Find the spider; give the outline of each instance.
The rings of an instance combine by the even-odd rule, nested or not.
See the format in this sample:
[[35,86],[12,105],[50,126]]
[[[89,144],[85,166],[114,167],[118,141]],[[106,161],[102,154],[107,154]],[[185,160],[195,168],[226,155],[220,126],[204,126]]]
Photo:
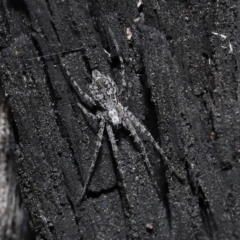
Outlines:
[[110,77],[103,74],[97,70],[93,70],[92,75],[92,82],[89,87],[90,92],[90,96],[82,91],[79,85],[74,81],[73,84],[81,100],[87,104],[100,107],[103,111],[98,111],[96,115],[90,113],[80,102],[78,105],[84,114],[90,118],[100,121],[99,125],[98,138],[96,142],[96,148],[94,152],[87,179],[84,184],[82,193],[80,199],[80,204],[85,196],[86,191],[91,179],[96,163],[98,155],[101,145],[105,128],[106,128],[115,160],[119,159],[118,158],[118,150],[115,138],[113,132],[113,127],[117,127],[122,126],[130,132],[133,137],[135,142],[139,145],[142,154],[146,164],[147,169],[153,179],[153,173],[152,168],[143,143],[138,134],[137,131],[138,130],[148,138],[153,145],[164,158],[165,162],[169,162],[162,149],[154,139],[151,134],[128,109],[128,108],[123,106],[118,100],[118,90],[114,80]]

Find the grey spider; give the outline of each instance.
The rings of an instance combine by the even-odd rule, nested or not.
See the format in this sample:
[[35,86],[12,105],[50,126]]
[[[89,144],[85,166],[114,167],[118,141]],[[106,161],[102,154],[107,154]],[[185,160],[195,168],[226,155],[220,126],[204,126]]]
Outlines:
[[[122,106],[122,105],[118,100],[118,94],[117,87],[115,83],[112,78],[101,73],[97,70],[92,71],[92,82],[89,87],[90,93],[92,97],[82,91],[78,84],[74,80],[73,84],[79,95],[82,101],[89,105],[97,106],[101,107],[104,111],[98,111],[96,115],[90,113],[80,102],[78,105],[84,114],[89,117],[95,120],[100,120],[98,135],[95,152],[94,151],[92,162],[89,171],[88,176],[85,182],[80,200],[80,204],[83,199],[92,176],[96,163],[99,151],[102,142],[105,126],[108,134],[112,149],[114,158],[117,160],[118,159],[117,146],[112,127],[116,127],[121,125],[130,132],[133,137],[135,142],[139,145],[147,167],[147,169],[150,173],[150,174],[153,179],[153,171],[144,146],[143,143],[139,137],[136,130],[137,129],[148,138],[153,145],[164,158],[165,162],[169,162],[162,149],[154,139],[150,133],[127,108]],[[168,163],[169,170],[171,169]]]

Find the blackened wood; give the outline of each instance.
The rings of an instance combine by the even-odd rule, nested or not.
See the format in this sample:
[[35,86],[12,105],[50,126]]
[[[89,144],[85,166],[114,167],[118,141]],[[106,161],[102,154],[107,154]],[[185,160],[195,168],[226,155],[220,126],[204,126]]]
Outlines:
[[[3,20],[0,24],[5,37],[0,39],[1,49],[1,75],[14,119],[16,142],[15,154],[21,192],[24,202],[30,213],[32,226],[40,239],[234,239],[239,238],[239,194],[239,134],[239,77],[238,73],[239,49],[238,16],[239,7],[236,2],[222,1],[144,1],[142,5],[134,1],[58,1],[4,0],[2,4]],[[120,88],[121,82],[121,68],[118,54],[123,57],[128,86],[120,100],[149,130],[164,150],[175,170],[175,174],[170,174],[167,165],[157,163],[162,159],[145,137],[141,135],[153,166],[161,195],[157,194],[144,164],[143,158],[128,131],[121,128],[114,130],[119,152],[118,162],[114,160],[106,132],[96,168],[84,202],[80,205],[79,201],[97,139],[98,123],[84,116],[77,105],[79,98],[71,85],[74,79],[87,93],[92,70],[96,69],[111,76]],[[114,43],[118,43],[120,49],[119,54]],[[97,109],[88,109],[95,114]],[[110,59],[106,51],[111,53]]]

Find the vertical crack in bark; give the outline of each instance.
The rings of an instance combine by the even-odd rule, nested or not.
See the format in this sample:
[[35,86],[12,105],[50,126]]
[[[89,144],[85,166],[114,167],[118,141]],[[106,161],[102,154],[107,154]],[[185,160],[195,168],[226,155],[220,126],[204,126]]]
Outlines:
[[16,11],[24,13],[27,17],[29,19],[30,19],[30,15],[27,4],[26,3],[24,0],[7,0],[7,7],[10,9],[14,9]]
[[191,189],[193,196],[197,197],[198,199],[198,203],[201,216],[203,224],[205,228],[205,230],[210,239],[216,239],[217,225],[214,218],[210,208],[209,203],[205,195],[201,186],[199,185],[197,185],[196,180],[194,180],[192,175],[190,171],[189,165],[186,161],[185,163],[185,167],[187,172],[187,175],[188,183]]
[[205,229],[208,235],[211,239],[216,239],[216,236],[217,226],[212,213],[207,199],[201,187],[202,186],[198,186],[197,191],[197,196],[199,201],[199,205],[202,218]]
[[[170,238],[167,220],[172,224],[171,232],[180,239],[194,238],[199,239],[236,238],[240,237],[238,212],[239,204],[239,175],[237,170],[239,157],[239,104],[238,100],[239,94],[237,56],[237,45],[238,33],[237,29],[239,5],[230,1],[164,2],[160,5],[155,1],[124,1],[116,5],[114,1],[69,0],[67,5],[61,1],[32,2],[28,0],[6,0],[0,3],[0,50],[10,45],[2,56],[8,60],[0,66],[3,73],[10,99],[11,108],[17,121],[13,123],[16,141],[24,141],[23,147],[24,157],[17,163],[24,200],[30,211],[36,231],[46,239],[52,239],[55,231],[66,239],[74,233],[74,239],[79,239],[81,230],[85,228],[83,238],[89,239],[107,235],[109,239],[123,239],[126,231],[119,226],[119,232],[112,233],[111,227],[102,220],[107,216],[110,225],[125,221],[128,239],[137,238],[142,239],[149,238],[144,227],[148,221],[152,221],[152,237],[158,239]],[[116,56],[112,40],[108,38],[106,30],[110,27],[116,35],[117,41],[125,57],[124,65],[128,67],[129,82],[134,83],[136,74],[141,73],[149,78],[142,91],[138,92],[139,82],[135,84],[127,105],[121,98],[124,107],[135,108],[156,140],[164,140],[162,144],[167,154],[185,160],[188,185],[180,183],[173,178],[166,178],[167,166],[157,163],[153,167],[161,194],[152,196],[154,189],[149,190],[148,174],[141,164],[141,175],[134,183],[134,169],[123,168],[124,173],[133,176],[121,180],[134,187],[128,188],[122,184],[113,158],[114,170],[120,186],[113,184],[113,188],[106,187],[106,182],[100,184],[109,194],[100,205],[97,199],[105,190],[92,193],[96,198],[85,202],[87,206],[96,203],[97,215],[91,215],[94,233],[88,234],[92,227],[91,223],[84,226],[83,222],[72,220],[73,204],[77,205],[76,210],[85,223],[87,210],[76,204],[80,189],[78,181],[79,174],[76,159],[85,158],[87,145],[81,145],[81,130],[87,125],[79,123],[77,117],[81,115],[75,107],[78,99],[69,85],[65,83],[66,77],[56,65],[47,62],[48,59],[59,60],[53,57],[27,65],[22,64],[20,56],[35,55],[41,57],[45,51],[56,51],[50,47],[59,48],[58,43],[66,43],[68,49],[81,42],[85,49],[81,49],[82,59],[72,58],[70,74],[75,71],[79,77],[89,74],[97,67],[106,72],[111,72],[118,85],[120,78],[119,60]],[[46,157],[49,164],[55,164],[57,159],[61,159],[66,183],[53,180],[59,188],[54,190],[48,179],[52,174],[47,165],[42,169]],[[165,134],[155,129],[172,127],[171,123],[156,117],[156,111],[164,115],[169,112],[178,118],[178,125]],[[50,201],[38,201],[39,194],[45,195],[49,185],[48,193],[57,192],[53,197],[64,213],[64,217],[55,213]],[[149,143],[143,142],[150,154],[150,163],[160,156]],[[34,36],[36,53],[32,49],[25,47],[26,39],[23,35]],[[44,121],[50,119],[56,127],[57,135],[52,136]],[[175,139],[181,139],[184,156],[179,156]],[[51,112],[41,115],[42,121],[38,121],[38,105]],[[102,47],[114,55],[107,64]],[[66,187],[71,188],[71,202],[65,199]],[[32,172],[41,173],[41,169],[45,179],[32,177]],[[180,112],[185,112],[190,118],[191,124],[180,116]],[[220,170],[231,170],[223,173],[223,177],[216,178],[215,174]],[[118,207],[106,214],[108,207],[107,202]],[[131,146],[126,151],[137,156],[137,150]],[[209,168],[214,174],[207,173],[198,178],[197,172],[202,173]],[[132,35],[130,39],[126,39],[126,28],[130,28]],[[151,93],[158,102],[155,109],[151,100]],[[220,199],[223,190],[227,193],[223,196],[230,196],[230,200]],[[53,228],[47,221],[57,220]],[[96,136],[92,134],[87,140],[94,141]],[[176,91],[182,92],[181,96],[176,100]],[[127,192],[129,199],[129,203],[124,199]],[[125,140],[134,145],[132,138]],[[45,80],[42,89],[40,78]],[[169,44],[167,44],[162,32],[164,32]],[[41,158],[43,149],[47,155]],[[181,101],[181,106],[177,106],[177,101]],[[33,161],[40,158],[43,162]],[[147,86],[151,87],[151,92],[147,90]],[[235,202],[227,206],[228,201]],[[165,88],[172,88],[168,93]],[[112,167],[104,166],[110,171]],[[157,204],[158,197],[162,202]],[[146,69],[142,71],[142,63]],[[126,160],[124,154],[121,160]],[[49,216],[46,222],[44,216]],[[160,208],[161,214],[156,213]],[[84,78],[83,85],[87,82]],[[96,189],[94,184],[91,189]],[[61,141],[61,145],[55,141]],[[120,135],[124,132],[119,130]],[[118,201],[122,203],[121,208]]]
[[[147,85],[147,82],[144,68],[143,67],[142,77],[140,77],[140,80],[142,84],[144,91],[144,95],[145,103],[147,111],[148,112],[144,114],[148,117],[147,118],[146,122],[147,128],[152,135],[156,142],[160,145],[160,134],[158,130],[158,122],[156,110],[152,100],[151,92]],[[171,229],[171,210],[169,201],[168,196],[169,191],[168,184],[166,176],[166,169],[164,165],[160,166],[157,164],[153,163],[152,166],[154,166],[156,176],[158,181],[157,182],[160,189],[161,194],[159,195],[159,199],[161,199],[162,197],[163,204],[166,210],[167,215],[168,223]],[[155,151],[155,157],[160,157],[158,158],[163,159],[161,155]],[[159,163],[159,161],[156,162]]]

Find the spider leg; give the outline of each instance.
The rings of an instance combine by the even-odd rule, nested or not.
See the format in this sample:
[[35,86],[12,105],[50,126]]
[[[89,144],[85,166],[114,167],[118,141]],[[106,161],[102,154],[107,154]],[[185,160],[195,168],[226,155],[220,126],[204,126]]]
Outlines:
[[88,176],[84,184],[84,185],[81,197],[80,198],[80,203],[81,203],[83,199],[86,192],[86,190],[89,184],[95,167],[99,151],[101,146],[103,135],[104,130],[105,126],[105,120],[103,119],[102,118],[99,125],[100,127],[98,134],[97,133],[98,137],[96,144],[96,148],[92,158],[92,162],[90,168],[88,172]]
[[97,119],[97,116],[96,116],[88,111],[81,103],[77,103],[77,104],[82,111],[86,116],[95,120]]
[[126,120],[125,118],[125,123],[127,127],[127,128],[130,132],[133,137],[135,142],[140,146],[142,153],[143,154],[145,163],[146,163],[147,169],[151,177],[152,181],[153,184],[156,189],[157,193],[160,195],[156,182],[152,168],[151,164],[147,155],[146,150],[143,144],[143,143],[139,137],[131,121],[127,118]]
[[120,62],[121,66],[121,69],[122,73],[121,71],[122,79],[122,86],[123,86],[120,91],[119,94],[119,96],[122,92],[124,87],[125,88],[127,86],[125,78],[125,70],[124,66],[123,59],[120,53],[120,49],[118,44],[115,38],[114,39],[114,34],[112,30],[110,29],[112,28],[109,28],[109,32],[111,36],[117,52]]
[[171,173],[174,172],[172,168],[169,160],[162,149],[154,139],[150,132],[146,129],[144,125],[140,123],[138,119],[128,110],[126,112],[128,117],[130,118],[133,123],[141,132],[141,133],[146,134],[150,141],[153,145],[156,148],[163,158],[165,162],[168,166],[169,169]]
[[[126,187],[124,183],[123,182],[124,177],[123,177],[122,173],[119,168],[118,165],[118,151],[115,138],[113,132],[112,127],[111,125],[107,125],[107,127],[106,127],[110,142],[111,142],[112,152],[113,150],[113,155],[115,159],[117,166],[118,173],[123,185],[124,189],[126,189]],[[127,202],[128,205],[129,201],[129,200],[126,194],[125,195],[125,199]]]
[[95,106],[96,105],[95,102],[89,95],[82,91],[82,90],[78,84],[76,83],[78,82],[73,81],[73,86],[74,88],[77,92],[82,101],[91,106]]
[[106,127],[110,142],[111,142],[113,153],[115,159],[118,159],[118,151],[115,138],[113,132],[111,125],[107,125],[107,127]]
[[119,59],[121,64],[122,74],[121,72],[122,78],[122,84],[123,88],[121,90],[122,92],[124,87],[125,88],[127,86],[125,78],[125,70],[123,62],[123,58],[119,55]]

